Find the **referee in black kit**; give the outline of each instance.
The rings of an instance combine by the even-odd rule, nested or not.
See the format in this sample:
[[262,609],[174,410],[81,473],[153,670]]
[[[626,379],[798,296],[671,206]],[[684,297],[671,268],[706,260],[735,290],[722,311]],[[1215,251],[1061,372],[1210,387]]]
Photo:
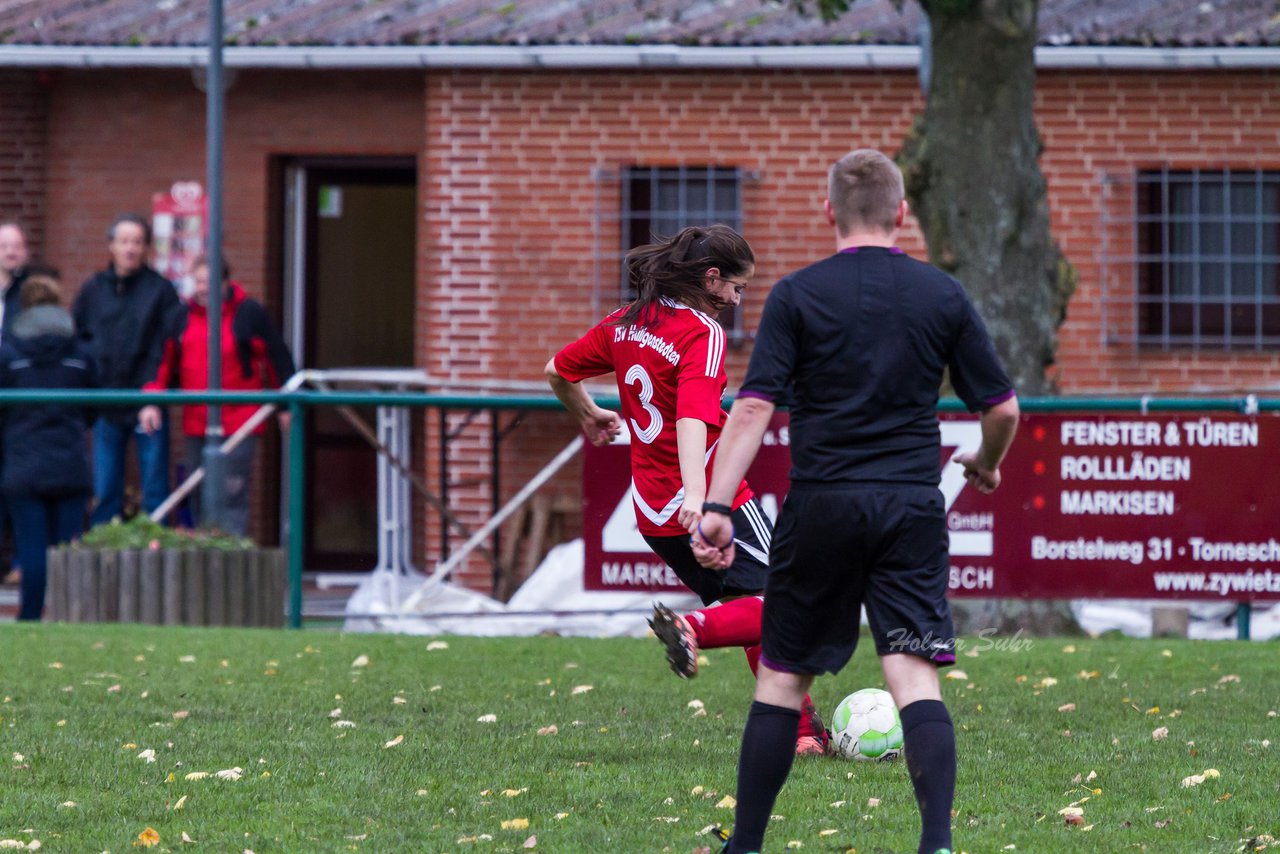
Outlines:
[[825,217],[836,229],[838,253],[780,279],[767,298],[748,370],[722,435],[701,526],[690,533],[719,549],[718,564],[732,562],[733,546],[728,506],[758,447],[778,400],[790,400],[791,487],[774,532],[763,616],[763,655],[739,757],[735,826],[725,852],[760,852],[770,813],[791,767],[801,702],[816,674],[840,672],[859,640],[860,610],[864,605],[887,684],[901,712],[906,759],[922,817],[921,854],[950,852],[956,757],[954,727],[941,697],[937,667],[954,663],[954,633],[947,597],[949,558],[943,498],[939,490],[940,431],[936,410],[944,369],[968,409],[981,412],[982,445],[976,452],[954,456],[970,483],[986,494],[1000,485],[999,466],[1016,432],[1019,410],[1014,390],[996,355],[986,329],[959,282],[926,263],[912,259],[894,245],[907,213],[902,174],[889,157],[865,148],[846,155],[831,167]]

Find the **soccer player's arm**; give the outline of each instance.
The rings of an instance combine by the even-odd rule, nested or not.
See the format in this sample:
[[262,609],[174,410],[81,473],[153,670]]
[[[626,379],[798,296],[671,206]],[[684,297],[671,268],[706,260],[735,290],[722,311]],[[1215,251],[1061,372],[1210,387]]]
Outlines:
[[964,467],[966,480],[983,494],[991,494],[1001,483],[1000,466],[1015,436],[1020,416],[1020,410],[1015,391],[1001,364],[982,320],[970,304],[949,368],[953,387],[971,411],[980,411],[981,445],[976,451],[957,454],[952,461]]
[[[798,341],[796,324],[786,297],[786,279],[776,284],[766,301],[746,377],[732,407],[719,441],[711,484],[708,490],[708,502],[731,506],[735,494],[757,452],[776,407],[775,401],[781,397],[790,381],[795,363]],[[719,513],[707,513],[698,534],[711,546],[732,538],[733,530],[729,517]],[[733,562],[733,549],[731,545],[723,554],[721,565],[727,566]]]
[[684,497],[678,516],[679,523],[687,530],[695,531],[702,517],[702,507],[707,495],[706,470],[708,424],[719,424],[722,417],[721,394],[726,381],[723,363],[725,347],[724,330],[715,323],[701,327],[682,349],[678,370],[676,396],[676,426],[678,458]]
[[552,391],[578,422],[585,436],[595,446],[609,445],[621,432],[621,420],[617,413],[598,406],[581,385],[583,379],[608,373],[614,367],[609,359],[607,335],[609,331],[601,323],[581,338],[564,348],[547,362],[544,371]]

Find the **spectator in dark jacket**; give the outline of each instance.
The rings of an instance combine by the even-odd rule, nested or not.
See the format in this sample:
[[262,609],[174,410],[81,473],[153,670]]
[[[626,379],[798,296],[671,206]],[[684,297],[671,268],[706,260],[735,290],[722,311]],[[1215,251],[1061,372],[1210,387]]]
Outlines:
[[[97,366],[100,385],[105,388],[137,390],[154,375],[179,302],[174,285],[145,263],[150,243],[150,227],[144,218],[128,213],[117,218],[108,231],[109,266],[83,283],[72,312],[78,334],[88,345]],[[150,434],[138,429],[136,408],[114,407],[103,411],[93,426],[95,504],[90,521],[96,525],[122,514],[125,457],[130,434],[136,437],[140,474],[143,509],[149,513],[161,504],[168,494],[169,436],[167,418]]]
[[[15,550],[22,569],[19,620],[39,620],[43,611],[46,583],[46,550],[51,544],[69,541],[83,532],[86,500],[92,489],[85,439],[88,420],[84,409],[64,404],[26,404],[4,408],[0,418],[3,428],[3,473],[0,484],[15,524]],[[56,281],[46,276],[32,276],[22,285],[22,310],[0,347],[0,388],[33,389],[86,389],[96,386],[94,362],[82,343],[77,340],[71,315],[60,306],[60,289]]]
[[[295,371],[293,359],[281,335],[260,303],[248,297],[242,287],[229,279],[230,267],[223,261],[224,282],[221,315],[221,383],[223,390],[240,391],[278,388]],[[210,293],[208,260],[202,257],[194,261],[191,270],[195,286],[179,336],[168,340],[155,378],[144,386],[144,390],[158,391],[173,387],[188,391],[208,389],[209,340],[208,307]],[[249,513],[249,485],[257,436],[265,430],[265,422],[225,456],[223,502],[220,515],[223,529],[244,537],[247,533]],[[207,422],[207,406],[189,405],[183,407],[182,425],[186,444],[186,461],[191,472],[201,466]],[[228,437],[244,425],[259,407],[252,404],[225,404],[221,410],[224,432]],[[158,428],[162,421],[161,408],[148,404],[139,413],[139,423],[146,433]],[[282,430],[288,427],[288,412],[277,415]],[[199,500],[193,492],[193,504],[198,520],[200,516]]]

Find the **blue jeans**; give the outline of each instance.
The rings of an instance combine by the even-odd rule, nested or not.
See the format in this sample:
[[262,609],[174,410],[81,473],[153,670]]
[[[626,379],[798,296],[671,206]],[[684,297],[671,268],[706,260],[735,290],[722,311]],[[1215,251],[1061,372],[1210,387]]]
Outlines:
[[159,506],[169,494],[168,466],[169,462],[169,422],[166,414],[158,431],[149,435],[141,431],[135,422],[131,427],[102,417],[97,419],[93,427],[94,492],[96,501],[91,518],[91,526],[106,522],[123,514],[124,470],[128,440],[131,435],[135,438],[140,472],[143,511],[149,513]]
[[85,498],[81,497],[61,499],[45,499],[33,496],[10,495],[7,499],[9,511],[14,523],[16,560],[22,567],[18,620],[40,620],[43,610],[47,581],[47,550],[50,545],[69,541],[84,531]]

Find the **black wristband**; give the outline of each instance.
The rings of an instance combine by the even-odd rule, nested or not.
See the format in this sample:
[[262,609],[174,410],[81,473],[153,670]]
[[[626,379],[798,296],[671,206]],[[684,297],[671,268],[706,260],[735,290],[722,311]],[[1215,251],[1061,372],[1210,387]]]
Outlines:
[[703,514],[710,513],[717,513],[729,516],[732,514],[732,507],[728,505],[709,501],[705,501],[702,506],[701,511]]

